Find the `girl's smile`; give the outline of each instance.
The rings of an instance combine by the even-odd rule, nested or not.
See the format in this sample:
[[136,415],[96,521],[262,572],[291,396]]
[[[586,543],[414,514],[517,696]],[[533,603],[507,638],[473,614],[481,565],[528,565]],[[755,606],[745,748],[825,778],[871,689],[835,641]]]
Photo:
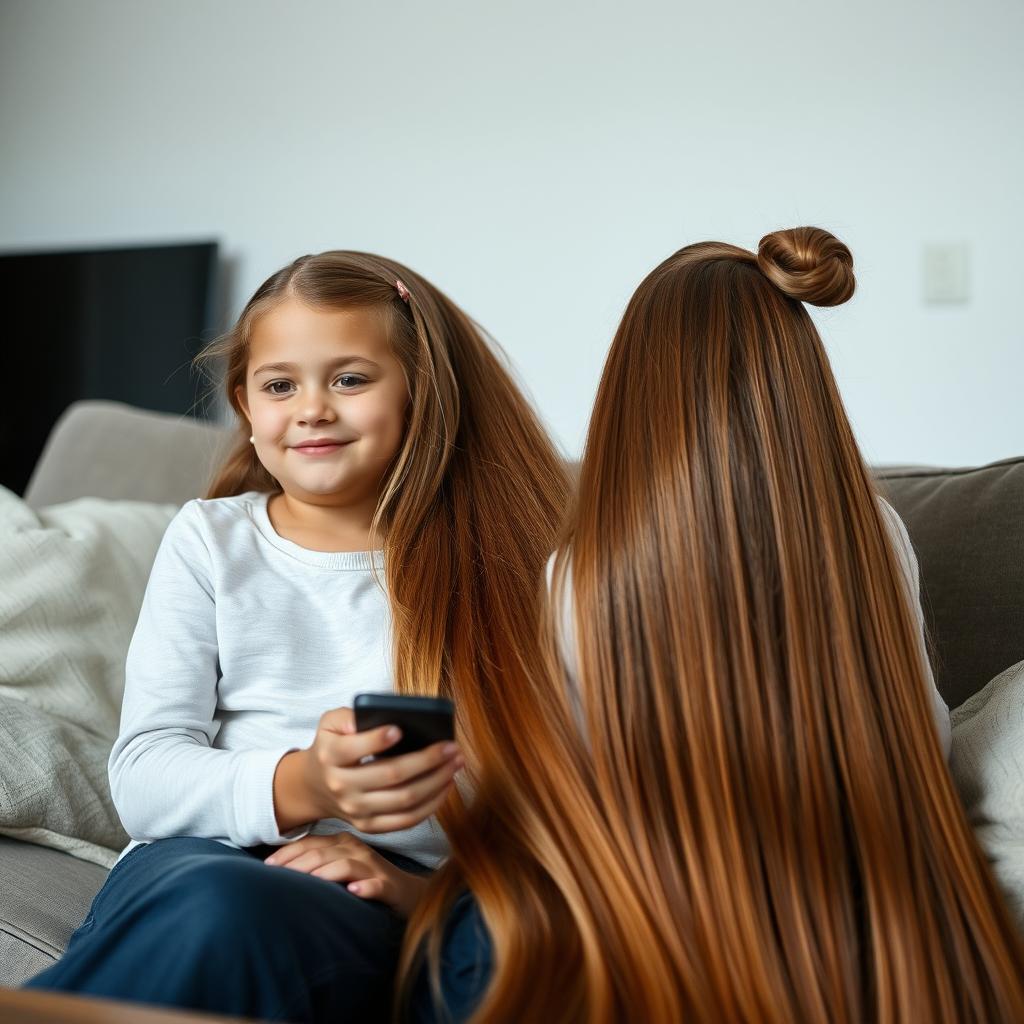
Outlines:
[[350,442],[327,441],[321,442],[313,441],[315,442],[304,442],[297,445],[293,446],[292,450],[302,455],[313,456],[318,456],[332,454],[339,451]]

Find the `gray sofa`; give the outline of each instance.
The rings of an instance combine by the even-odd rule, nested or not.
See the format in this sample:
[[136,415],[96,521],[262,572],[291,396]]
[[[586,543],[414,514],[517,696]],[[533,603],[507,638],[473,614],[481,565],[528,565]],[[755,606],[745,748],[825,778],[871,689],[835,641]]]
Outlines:
[[[970,469],[892,468],[878,470],[879,485],[906,523],[921,563],[923,603],[930,632],[938,685],[950,707],[956,707],[1007,666],[1024,659],[1024,457]],[[203,492],[211,470],[227,447],[226,429],[104,402],[84,402],[71,407],[54,428],[26,492],[27,503],[38,508],[88,495],[106,498],[181,503]],[[106,875],[106,869],[59,851],[0,837],[0,986],[15,986],[59,957]]]

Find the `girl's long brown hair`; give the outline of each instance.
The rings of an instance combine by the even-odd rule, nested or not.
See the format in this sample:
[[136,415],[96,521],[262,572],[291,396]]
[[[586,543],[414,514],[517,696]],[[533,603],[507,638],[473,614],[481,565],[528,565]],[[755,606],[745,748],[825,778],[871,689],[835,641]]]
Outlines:
[[[491,735],[506,738],[500,769],[484,772],[481,795],[453,832],[455,851],[410,927],[404,968],[411,974],[424,935],[436,953],[445,910],[464,885],[473,889],[494,943],[494,974],[473,1021],[626,1021],[869,1022],[1024,1021],[1024,955],[996,885],[961,809],[940,748],[901,573],[817,331],[801,301],[835,306],[855,290],[850,252],[827,231],[802,227],[765,236],[757,254],[717,242],[685,247],[651,272],[630,301],[604,368],[581,468],[578,501],[554,567],[555,618],[563,587],[572,597],[576,670],[569,674],[556,662],[498,693],[491,709]],[[566,691],[577,684],[581,693],[582,741]]]
[[[532,635],[537,614],[537,582],[564,518],[569,489],[565,467],[533,411],[478,326],[434,285],[407,267],[375,255],[349,251],[332,251],[301,257],[272,276],[253,295],[232,330],[203,354],[203,364],[224,359],[223,388],[237,416],[237,439],[207,492],[209,498],[281,489],[258,460],[248,439],[250,430],[235,393],[245,383],[251,330],[257,319],[289,295],[324,309],[372,309],[378,312],[408,381],[410,396],[404,442],[381,484],[373,532],[384,549],[385,577],[392,614],[396,690],[401,693],[442,694],[454,699],[470,771],[474,771],[476,742],[487,747],[489,689],[501,686],[524,636]],[[443,822],[457,814],[461,803],[456,793],[441,816]],[[404,302],[395,283],[400,279],[410,296]]]

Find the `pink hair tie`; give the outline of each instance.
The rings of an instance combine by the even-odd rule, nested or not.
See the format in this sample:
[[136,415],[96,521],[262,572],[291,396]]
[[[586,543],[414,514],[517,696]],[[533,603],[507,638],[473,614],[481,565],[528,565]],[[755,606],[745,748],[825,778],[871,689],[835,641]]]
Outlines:
[[404,302],[409,303],[410,299],[410,293],[408,289],[400,279],[396,279],[396,286],[398,293]]

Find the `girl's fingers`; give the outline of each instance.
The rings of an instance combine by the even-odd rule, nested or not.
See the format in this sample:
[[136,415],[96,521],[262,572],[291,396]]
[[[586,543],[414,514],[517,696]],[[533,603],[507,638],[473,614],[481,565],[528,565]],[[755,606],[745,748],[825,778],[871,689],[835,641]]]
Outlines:
[[444,786],[440,793],[416,807],[411,808],[401,813],[377,815],[368,820],[361,820],[357,827],[363,832],[370,834],[376,834],[394,831],[398,831],[410,828],[434,814],[447,797],[450,787],[450,783]]
[[310,850],[280,865],[288,869],[310,874],[327,863],[338,863],[347,862],[351,859],[346,857],[339,851],[334,851],[328,848]]
[[361,818],[385,814],[402,813],[418,807],[446,791],[460,765],[457,760],[443,764],[432,771],[416,779],[396,787],[364,793],[360,799]]
[[373,877],[375,873],[374,868],[370,863],[349,858],[338,858],[322,863],[311,869],[308,873],[322,879],[340,883],[358,882]]
[[345,857],[340,857],[316,864],[307,864],[301,859],[295,863],[292,870],[300,870],[320,879],[346,885],[348,891],[364,899],[382,899],[386,889],[386,880],[378,873],[378,869],[372,862]]
[[346,707],[331,710],[323,714],[320,719],[318,728],[343,735],[351,734],[356,731],[354,713],[353,709]]
[[394,726],[383,726],[370,730],[339,735],[334,730],[322,731],[317,736],[325,766],[344,769],[353,769],[359,767],[363,758],[381,753],[393,746],[401,739],[401,730]]
[[314,851],[287,864],[285,868],[328,880],[338,882],[348,882],[373,877],[378,874],[379,870],[372,860],[346,856],[342,850],[327,849]]
[[336,836],[307,836],[295,842],[287,844],[278,848],[275,852],[264,859],[264,863],[279,866],[292,860],[309,850],[334,844],[338,841]]
[[[409,909],[401,909],[397,903],[399,886],[394,876],[403,874],[361,841],[347,834],[319,837],[308,837],[291,846],[304,845],[302,849],[289,850],[290,860],[277,863],[290,870],[301,872],[326,881],[345,885],[348,892],[362,900],[377,900],[390,905],[404,916],[408,916]],[[425,809],[429,812],[429,803]]]
[[450,763],[460,755],[458,745],[452,742],[439,742],[421,750],[389,758],[379,759],[369,764],[360,765],[350,770],[351,782],[363,792],[391,788],[401,785]]
[[362,899],[384,900],[386,885],[384,880],[378,877],[370,877],[365,879],[351,882],[347,886],[347,890]]

